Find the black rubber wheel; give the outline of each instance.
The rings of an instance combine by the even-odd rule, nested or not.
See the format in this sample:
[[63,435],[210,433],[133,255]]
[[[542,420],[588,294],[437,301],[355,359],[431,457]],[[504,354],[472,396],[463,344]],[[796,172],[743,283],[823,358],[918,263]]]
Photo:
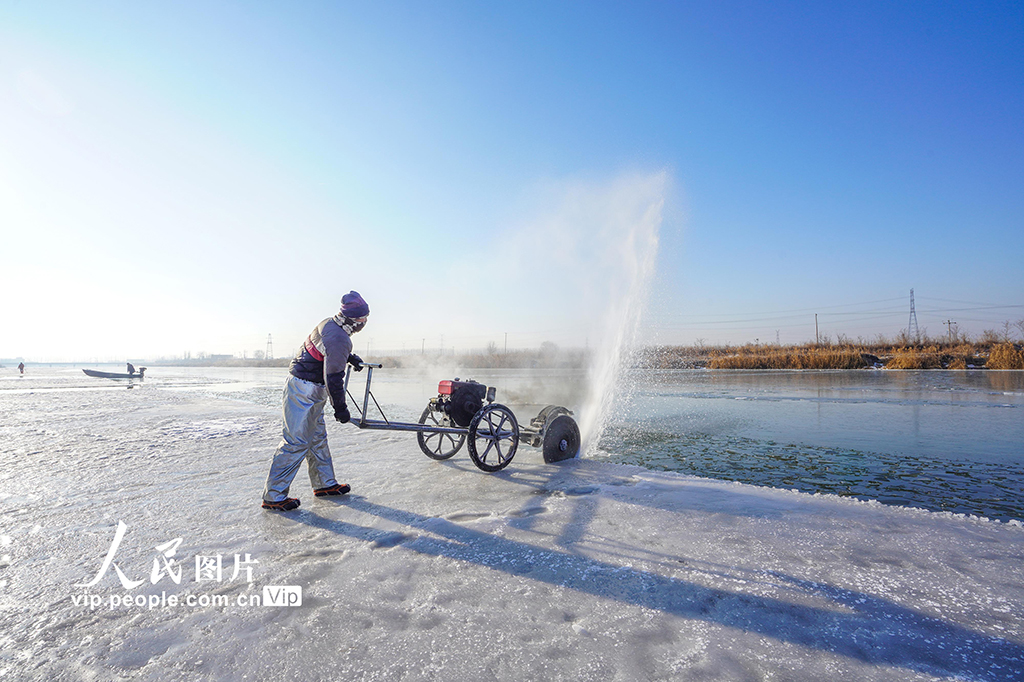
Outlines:
[[487,472],[496,472],[507,466],[512,460],[517,450],[519,439],[519,428],[517,420],[510,409],[500,404],[489,404],[474,415],[469,427],[469,437],[468,448],[471,459],[478,468]]
[[542,447],[543,456],[546,463],[552,463],[574,458],[578,454],[581,441],[580,431],[574,419],[568,415],[562,414],[547,422],[544,431]]
[[[431,433],[427,432],[417,432],[417,441],[424,454],[435,460],[446,460],[455,455],[462,447],[466,439],[466,435],[440,432]],[[420,416],[419,423],[445,427],[452,426],[446,414],[438,420],[437,413],[429,404]]]

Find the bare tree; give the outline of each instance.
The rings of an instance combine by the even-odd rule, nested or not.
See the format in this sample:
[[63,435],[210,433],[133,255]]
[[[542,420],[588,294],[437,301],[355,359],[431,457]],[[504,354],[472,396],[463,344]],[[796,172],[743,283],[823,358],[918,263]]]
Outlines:
[[996,329],[987,329],[982,332],[980,340],[982,344],[989,345],[994,345],[1001,342],[1001,335]]
[[1009,320],[1005,320],[1003,324],[1003,328],[1001,336],[1004,343],[1011,343],[1013,339],[1012,326]]

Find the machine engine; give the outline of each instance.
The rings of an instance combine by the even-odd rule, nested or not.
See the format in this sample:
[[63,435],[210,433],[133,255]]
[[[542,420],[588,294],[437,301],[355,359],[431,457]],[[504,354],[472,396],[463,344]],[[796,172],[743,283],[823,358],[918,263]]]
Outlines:
[[474,415],[482,408],[485,399],[493,402],[495,390],[473,380],[461,381],[457,378],[453,380],[444,380],[439,383],[437,404],[451,419],[454,423],[461,427],[468,427]]

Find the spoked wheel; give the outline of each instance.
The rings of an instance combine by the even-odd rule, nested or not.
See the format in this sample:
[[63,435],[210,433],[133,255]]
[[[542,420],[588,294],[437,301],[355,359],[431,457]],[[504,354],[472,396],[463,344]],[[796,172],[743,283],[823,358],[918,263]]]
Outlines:
[[[422,451],[429,457],[436,460],[445,460],[455,455],[462,447],[466,439],[465,434],[443,433],[433,433],[417,432],[417,441]],[[429,404],[421,415],[418,423],[444,427],[451,427],[452,425],[447,415],[442,414],[441,419]]]
[[495,472],[505,468],[512,460],[519,444],[519,428],[517,420],[510,409],[500,404],[490,404],[475,414],[469,425],[469,441],[468,448],[471,459],[478,468],[487,472]]

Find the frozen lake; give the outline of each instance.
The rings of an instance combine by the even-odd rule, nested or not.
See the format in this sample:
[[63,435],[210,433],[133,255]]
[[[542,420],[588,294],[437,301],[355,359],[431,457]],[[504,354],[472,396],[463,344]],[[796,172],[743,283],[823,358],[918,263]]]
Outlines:
[[[595,457],[603,460],[758,485],[837,494],[938,511],[975,514],[1001,520],[1024,519],[1024,371],[721,371],[681,370],[628,373],[616,393],[616,405]],[[287,373],[285,368],[155,368],[149,371],[144,385],[132,385],[214,396],[276,408]],[[472,370],[461,374],[498,387],[498,401],[513,407],[521,422],[527,422],[544,404],[555,403],[579,410],[584,391],[582,372],[561,370]],[[437,381],[460,374],[450,366],[419,370],[376,370],[373,380],[374,394],[390,418],[415,422],[428,399],[435,394]],[[26,378],[7,373],[0,382],[0,390],[68,391],[123,390],[130,384],[86,378],[77,366],[31,367]],[[362,375],[356,374],[351,391],[361,402]],[[121,366],[92,365],[110,371],[122,371]]]
[[[847,389],[820,396],[803,379],[702,373],[643,375],[630,401],[624,400],[597,456],[548,466],[535,448],[523,447],[510,467],[493,475],[478,471],[463,452],[441,463],[422,456],[411,434],[362,431],[330,421],[327,426],[338,477],[353,488],[341,499],[313,498],[305,471],[292,484],[303,506],[284,515],[261,510],[260,495],[280,432],[280,398],[285,369],[152,369],[144,384],[86,378],[77,367],[31,367],[23,379],[7,369],[0,373],[0,678],[18,680],[99,680],[352,679],[389,681],[546,679],[723,681],[742,679],[943,680],[1019,680],[1024,658],[1024,525],[841,497],[720,481],[607,460],[656,454],[652,467],[679,468],[702,446],[714,464],[734,455],[767,478],[782,470],[768,456],[788,443],[807,460],[829,451],[859,452],[857,428],[830,430],[861,410],[929,413],[939,389],[918,398],[889,393],[887,376],[840,374],[882,383],[851,401]],[[526,419],[544,401],[573,405],[581,383],[576,372],[473,372]],[[451,367],[423,371],[383,371],[373,378],[378,399],[392,418],[414,420]],[[979,465],[1012,466],[998,448],[1014,423],[987,420],[990,450],[975,450]],[[977,386],[961,396],[969,411],[1000,400]],[[900,455],[902,445],[872,454],[921,460],[926,454]],[[822,421],[809,430],[800,428],[819,408]],[[982,414],[1018,414],[1019,408],[992,408]],[[286,588],[301,601],[273,601]]]

